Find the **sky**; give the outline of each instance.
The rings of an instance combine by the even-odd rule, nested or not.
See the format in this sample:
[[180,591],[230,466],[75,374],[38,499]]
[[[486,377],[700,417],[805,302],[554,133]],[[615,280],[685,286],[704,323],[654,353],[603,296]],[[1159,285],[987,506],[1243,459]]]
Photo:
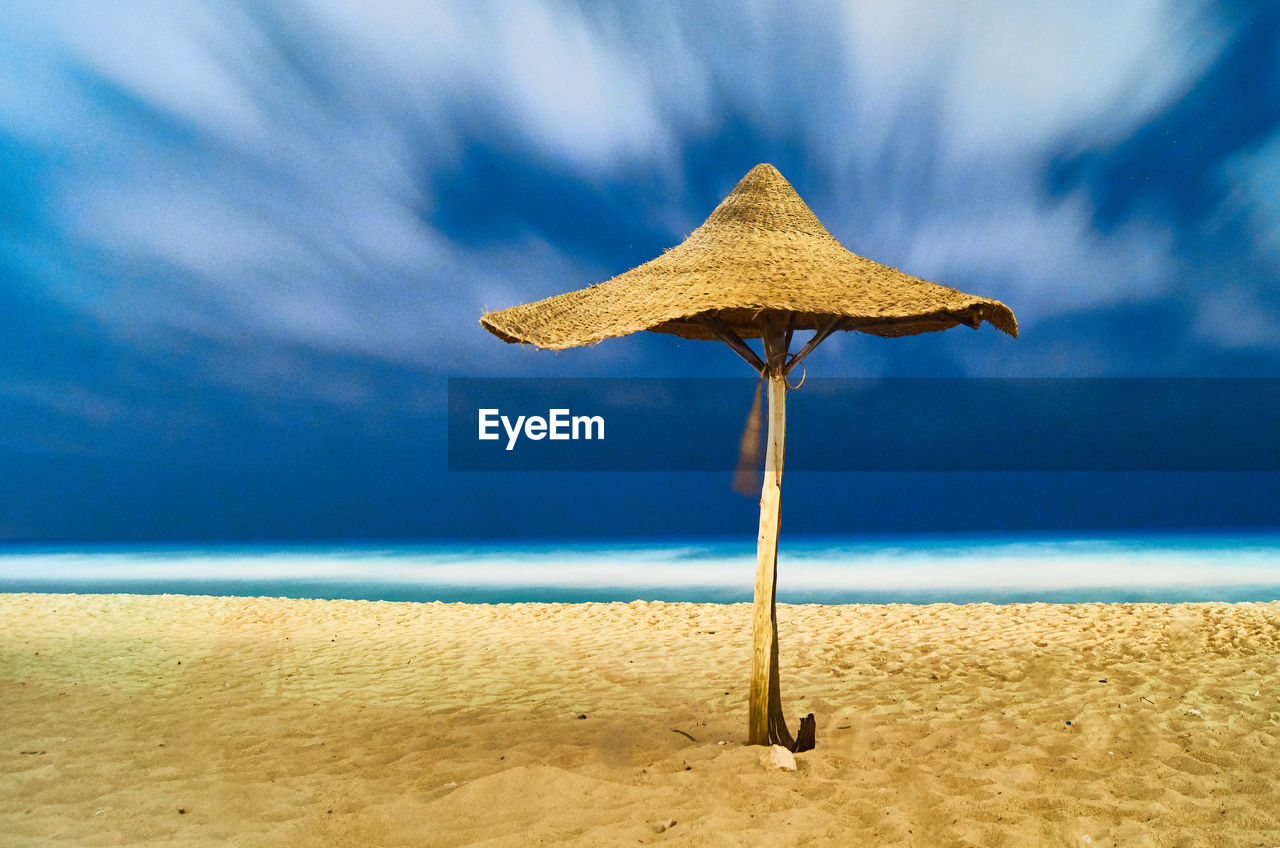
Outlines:
[[[1020,338],[960,329],[899,340],[840,333],[805,362],[825,377],[1280,377],[1280,7],[1269,2],[663,3],[123,0],[117,3],[10,1],[0,11],[0,541],[276,540],[754,533],[756,505],[716,473],[449,472],[446,460],[446,397],[449,377],[742,377],[744,366],[726,347],[646,333],[557,354],[501,343],[478,325],[480,313],[604,281],[679,243],[754,164],[771,161],[847,248],[909,273],[1006,302],[1019,317]],[[801,533],[1275,526],[1276,473],[862,473],[789,475],[783,525]],[[687,436],[737,441],[735,432]]]

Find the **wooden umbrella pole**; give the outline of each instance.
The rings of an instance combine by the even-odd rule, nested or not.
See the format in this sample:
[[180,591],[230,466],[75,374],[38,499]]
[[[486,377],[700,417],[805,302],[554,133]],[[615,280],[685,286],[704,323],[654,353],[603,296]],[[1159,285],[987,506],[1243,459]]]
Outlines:
[[753,655],[749,702],[749,744],[779,744],[791,749],[794,743],[785,723],[780,697],[776,611],[776,568],[780,513],[780,486],[783,468],[785,437],[785,328],[770,324],[766,326],[763,338],[766,356],[768,385],[768,417],[765,467],[760,506],[756,577],[753,607]]

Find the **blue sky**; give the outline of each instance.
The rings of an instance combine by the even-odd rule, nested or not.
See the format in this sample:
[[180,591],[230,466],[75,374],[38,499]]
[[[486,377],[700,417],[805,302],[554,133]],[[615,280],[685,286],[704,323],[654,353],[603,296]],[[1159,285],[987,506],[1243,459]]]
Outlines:
[[[480,312],[581,287],[630,268],[683,239],[754,163],[772,161],[847,247],[891,266],[1010,304],[1022,325],[1016,342],[984,327],[889,341],[843,333],[807,361],[822,376],[1280,376],[1280,7],[1267,2],[849,3],[270,2],[17,2],[0,10],[0,538],[94,540],[484,536],[498,534],[752,533],[754,505],[714,475],[448,474],[444,462],[444,381],[451,376],[742,376],[744,366],[722,346],[643,334],[557,355],[502,344],[477,325]],[[1274,522],[1275,475],[982,476],[819,475],[787,488],[786,523],[804,532],[1020,527],[1210,526]]]

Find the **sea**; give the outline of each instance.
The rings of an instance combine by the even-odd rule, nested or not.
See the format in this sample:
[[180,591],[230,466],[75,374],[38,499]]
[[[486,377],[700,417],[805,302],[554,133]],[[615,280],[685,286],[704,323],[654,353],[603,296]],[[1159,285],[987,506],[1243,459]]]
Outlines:
[[[753,539],[565,540],[279,545],[0,545],[0,592],[176,594],[467,603],[682,601],[728,603],[752,600],[756,556]],[[1083,537],[1022,534],[783,538],[778,554],[777,599],[783,603],[943,603],[1280,601],[1280,531],[1241,533],[1136,533]]]

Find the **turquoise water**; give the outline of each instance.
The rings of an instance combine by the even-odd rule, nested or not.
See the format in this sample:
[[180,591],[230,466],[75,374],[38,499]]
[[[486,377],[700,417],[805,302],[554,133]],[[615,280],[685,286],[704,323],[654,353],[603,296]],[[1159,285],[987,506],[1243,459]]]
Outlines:
[[[108,592],[200,594],[445,602],[620,601],[642,600],[732,602],[751,600],[756,555],[751,541],[684,540],[599,542],[562,540],[524,543],[453,543],[402,545],[145,547],[23,546],[0,548],[0,592]],[[852,539],[816,538],[783,541],[779,555],[778,600],[791,603],[894,602],[1083,602],[1280,601],[1280,532],[1242,535],[1153,534],[1084,538],[1028,536],[930,536]]]

